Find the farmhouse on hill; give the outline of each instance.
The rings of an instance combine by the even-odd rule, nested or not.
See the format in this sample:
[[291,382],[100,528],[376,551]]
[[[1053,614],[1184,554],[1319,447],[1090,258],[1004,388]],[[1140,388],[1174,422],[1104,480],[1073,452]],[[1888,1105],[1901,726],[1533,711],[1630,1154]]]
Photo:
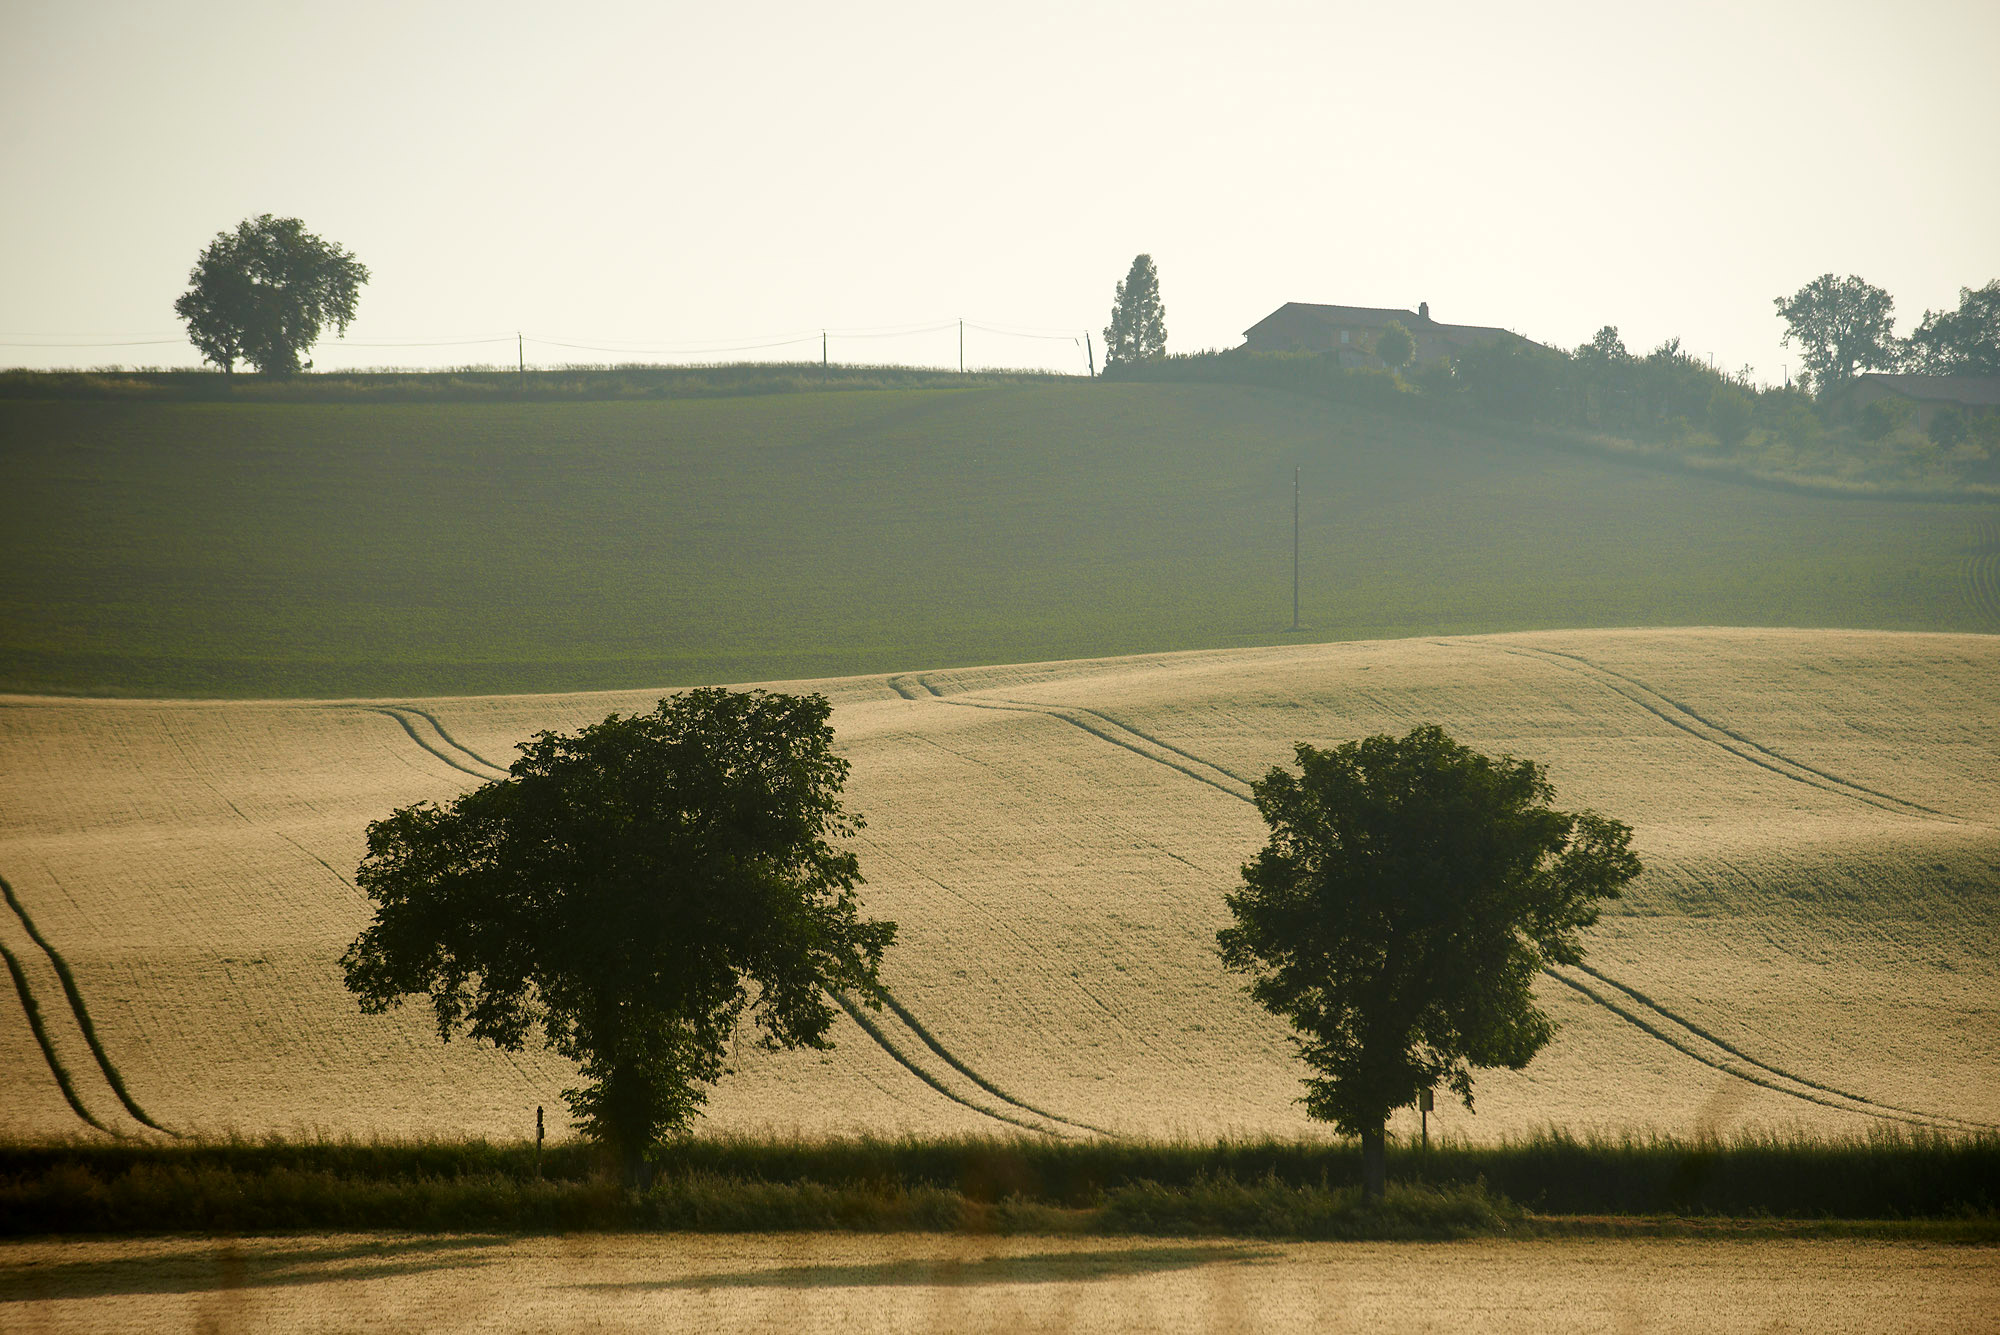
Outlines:
[[1428,303],[1420,301],[1416,311],[1289,302],[1244,331],[1246,352],[1315,352],[1335,355],[1343,367],[1380,366],[1374,351],[1376,340],[1392,321],[1401,323],[1411,334],[1416,350],[1411,364],[1419,365],[1439,360],[1453,361],[1467,349],[1506,340],[1530,342],[1507,330],[1494,327],[1445,324],[1432,320]]
[[1914,407],[1918,429],[1927,429],[1937,409],[1952,406],[1968,417],[2000,412],[2000,377],[1972,375],[1942,375],[1868,372],[1856,377],[1848,393],[1850,407],[1857,410],[1878,399],[1903,399]]

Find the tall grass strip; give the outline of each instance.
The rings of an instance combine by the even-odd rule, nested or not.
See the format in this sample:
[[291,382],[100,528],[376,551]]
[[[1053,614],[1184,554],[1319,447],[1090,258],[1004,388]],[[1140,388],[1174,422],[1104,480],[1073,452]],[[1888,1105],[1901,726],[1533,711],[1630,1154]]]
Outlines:
[[[88,1047],[111,1089],[129,1113],[142,1124],[169,1135],[179,1134],[155,1120],[139,1105],[126,1086],[120,1073],[101,1043],[78,985],[66,959],[40,932],[11,885],[0,876],[0,891],[30,937],[48,958],[57,975],[80,1030]],[[25,979],[17,977],[17,983],[25,983]]]
[[1293,1185],[1273,1176],[1248,1184],[1233,1177],[1204,1174],[1184,1188],[1146,1181],[1108,1191],[1097,1220],[1102,1231],[1162,1236],[1238,1236],[1314,1240],[1444,1240],[1512,1232],[1526,1223],[1526,1212],[1510,1202],[1489,1195],[1483,1182],[1443,1187],[1393,1182],[1380,1202],[1366,1201],[1359,1186]]

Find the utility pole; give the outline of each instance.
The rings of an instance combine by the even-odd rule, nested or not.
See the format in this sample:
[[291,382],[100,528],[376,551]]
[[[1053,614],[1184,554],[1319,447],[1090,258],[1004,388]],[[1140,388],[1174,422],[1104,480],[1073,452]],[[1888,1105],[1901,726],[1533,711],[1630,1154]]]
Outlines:
[[959,370],[962,376],[965,370],[964,357],[964,322],[962,318],[958,321],[958,344]]
[[827,381],[828,371],[827,334],[823,329],[822,334],[822,376],[823,384]]
[[1300,469],[1295,465],[1294,493],[1293,558],[1293,620],[1290,630],[1295,631],[1300,630],[1300,585],[1299,568],[1300,546]]
[[525,371],[524,338],[520,331],[517,331],[517,371],[524,376]]
[[1094,349],[1091,332],[1087,331],[1085,335],[1090,377],[1095,378]]

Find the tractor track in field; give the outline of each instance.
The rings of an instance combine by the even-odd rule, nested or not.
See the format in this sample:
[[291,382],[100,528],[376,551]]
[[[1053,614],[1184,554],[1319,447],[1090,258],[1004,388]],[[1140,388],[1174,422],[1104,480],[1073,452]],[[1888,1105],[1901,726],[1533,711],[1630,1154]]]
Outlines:
[[[453,769],[477,779],[485,780],[505,776],[506,772],[451,739],[434,717],[426,712],[403,706],[365,706],[366,711],[393,719],[414,744],[432,756]],[[426,737],[420,728],[418,720],[426,724],[437,740]],[[483,768],[474,768],[457,756],[465,756]]]
[[[886,988],[879,988],[875,997],[887,1007],[890,1019],[838,991],[829,994],[863,1032],[898,1064],[943,1097],[973,1111],[1014,1127],[1060,1138],[1067,1130],[1106,1135],[1116,1134],[1038,1108],[1008,1094],[950,1051]],[[362,706],[366,711],[393,718],[417,746],[460,772],[485,780],[508,778],[510,773],[457,740],[434,714],[414,706],[400,705]],[[1000,1106],[991,1108],[978,1094],[952,1088],[952,1071]],[[927,1050],[948,1068],[944,1073],[927,1068],[920,1053]],[[471,767],[467,761],[484,767],[485,773]],[[906,1032],[900,1035],[890,1032],[898,1027]]]
[[1642,681],[1577,654],[1525,646],[1480,646],[1484,650],[1540,661],[1591,680],[1677,730],[1724,751],[1738,759],[1786,779],[1898,815],[1962,825],[1978,824],[1962,817],[1885,793],[1786,756],[1700,713]]
[[[956,706],[1017,713],[1036,714],[1060,720],[1110,744],[1126,750],[1241,800],[1249,801],[1247,783],[1222,768],[1185,751],[1154,740],[1093,710],[991,697],[977,700],[962,696],[948,696],[934,688],[920,673],[889,678],[889,685],[907,700],[931,699]],[[917,694],[904,682],[915,680],[925,693]]]
[[[68,1016],[93,1059],[107,1089],[132,1119],[146,1128],[171,1136],[180,1135],[148,1114],[130,1092],[119,1071],[102,1044],[71,966],[61,952],[44,936],[12,886],[4,877],[0,877],[0,891],[10,912],[53,970],[68,1007]],[[83,1101],[74,1076],[60,1059],[39,1001],[20,959],[1,942],[0,948],[31,1031],[66,1102],[85,1123],[120,1139],[126,1135],[92,1113]]]
[[[1844,1091],[1761,1060],[1663,1007],[1640,992],[1594,969],[1577,966],[1588,982],[1546,965],[1541,972],[1651,1037],[1696,1062],[1760,1088],[1839,1111],[1943,1131],[2000,1129],[1996,1124],[1911,1109]],[[1246,803],[1254,800],[1247,794],[1187,768],[1189,762],[1233,779],[1228,772],[1180,748],[1169,747],[1131,730],[1129,741],[1108,737],[1105,730],[1124,727],[1100,712],[1015,701],[977,701],[940,692],[923,674],[900,674],[888,683],[902,697],[958,706],[1040,714],[1066,722],[1093,736],[1196,779]],[[1770,758],[1758,761],[1729,746],[1731,753],[1777,773],[1891,810],[1961,824],[1957,818],[1857,786],[1793,762],[1735,733],[1722,734]],[[1715,740],[1646,704],[1647,711],[1707,741]],[[1772,761],[1794,766],[1818,779],[1812,782],[1779,768]],[[1689,718],[1720,733],[1724,731],[1683,709]],[[1166,760],[1149,747],[1171,752],[1178,761]],[[1087,712],[1095,726],[1074,716]],[[1618,993],[1610,997],[1593,983]],[[1662,697],[1657,697],[1675,709],[1683,708]]]
[[1958,1123],[1969,1129],[2000,1131],[2000,1124],[1945,1114],[1936,1114],[1855,1094],[1761,1060],[1657,1002],[1648,996],[1586,964],[1577,964],[1573,969],[1625,995],[1635,1002],[1732,1058],[1777,1078],[1852,1103],[1925,1120]]

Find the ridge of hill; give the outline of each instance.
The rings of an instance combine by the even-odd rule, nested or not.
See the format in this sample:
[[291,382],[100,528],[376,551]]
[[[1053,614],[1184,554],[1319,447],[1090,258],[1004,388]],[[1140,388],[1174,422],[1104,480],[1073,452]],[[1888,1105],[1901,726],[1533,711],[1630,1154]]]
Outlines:
[[[892,671],[915,661],[943,666],[1270,644],[1557,628],[1703,624],[2000,631],[2000,506],[1790,493],[1644,467],[1524,434],[1410,419],[1278,390],[1215,384],[1020,383],[722,398],[562,403],[236,403],[0,400],[0,690],[242,698],[549,691]],[[1303,633],[1290,633],[1293,468],[1302,474]]]

